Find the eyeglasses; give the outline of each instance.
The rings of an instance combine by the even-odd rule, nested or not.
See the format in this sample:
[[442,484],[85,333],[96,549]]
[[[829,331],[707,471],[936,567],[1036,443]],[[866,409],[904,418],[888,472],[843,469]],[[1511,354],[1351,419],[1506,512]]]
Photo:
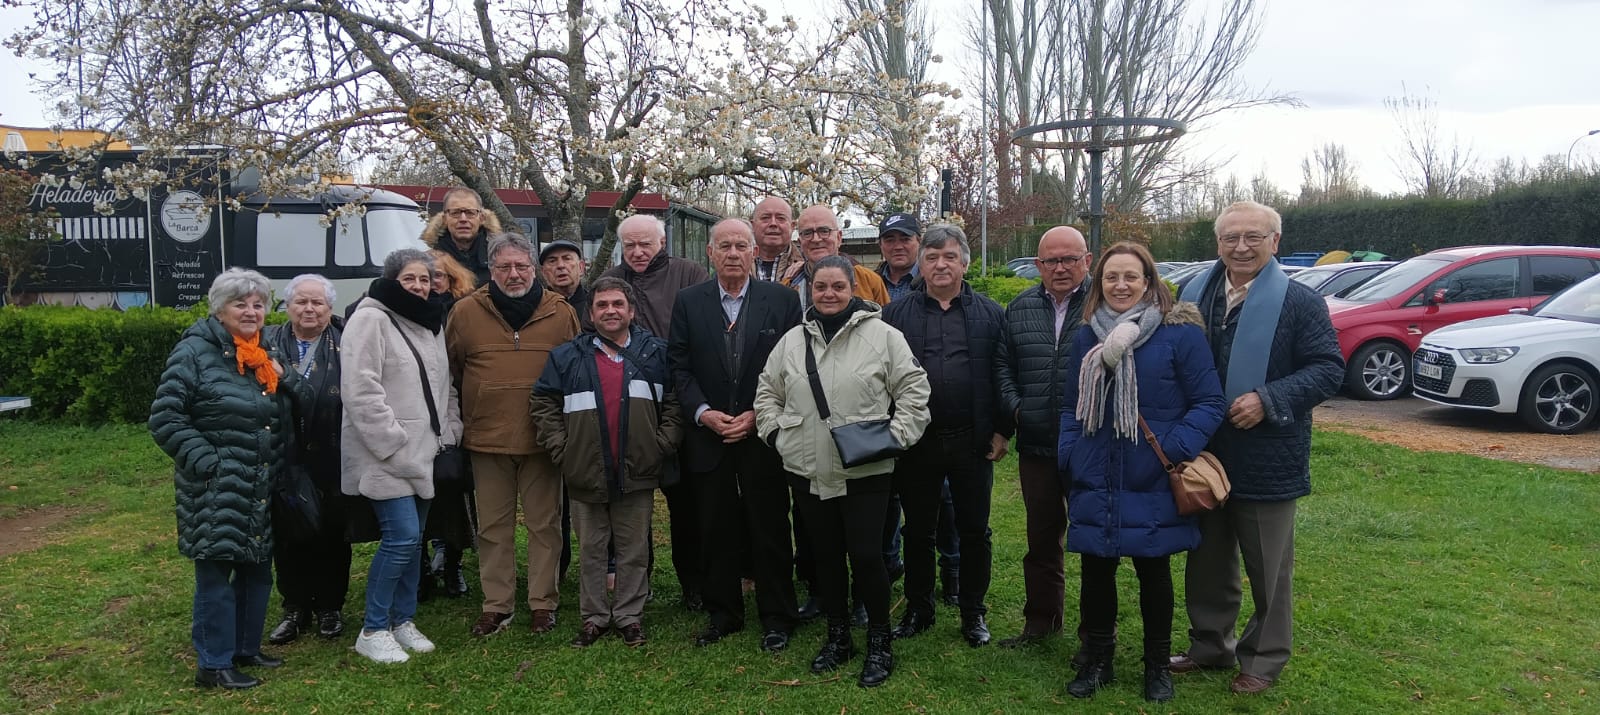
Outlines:
[[469,218],[478,216],[480,213],[480,209],[462,208],[445,210],[446,215],[451,218]]
[[1055,257],[1044,259],[1036,259],[1042,265],[1046,267],[1046,270],[1056,270],[1060,268],[1073,266],[1087,257],[1087,254],[1083,255]]
[[1220,244],[1231,246],[1236,246],[1242,241],[1246,246],[1253,247],[1258,246],[1274,234],[1246,233],[1248,234],[1232,234],[1217,237]]
[[803,239],[810,238],[814,235],[824,239],[830,238],[837,230],[833,228],[824,226],[822,227],[803,229],[798,232],[799,237]]
[[510,264],[498,264],[491,266],[492,270],[505,273],[513,272],[518,273],[527,273],[533,271],[534,267],[531,263],[512,263]]

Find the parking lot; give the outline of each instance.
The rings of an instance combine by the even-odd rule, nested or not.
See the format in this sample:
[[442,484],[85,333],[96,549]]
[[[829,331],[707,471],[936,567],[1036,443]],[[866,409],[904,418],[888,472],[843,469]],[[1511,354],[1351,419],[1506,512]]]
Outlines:
[[1600,473],[1600,431],[1592,429],[1577,435],[1553,435],[1531,432],[1516,416],[1441,406],[1410,396],[1390,401],[1358,401],[1341,395],[1326,402],[1314,412],[1314,421],[1318,427],[1358,434],[1374,440],[1417,450],[1451,452],[1595,473]]

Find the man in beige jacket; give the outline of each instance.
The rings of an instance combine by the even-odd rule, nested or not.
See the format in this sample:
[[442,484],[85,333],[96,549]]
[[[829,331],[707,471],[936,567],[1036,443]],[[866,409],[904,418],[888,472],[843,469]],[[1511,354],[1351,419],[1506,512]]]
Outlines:
[[529,409],[530,393],[553,349],[577,335],[580,325],[571,307],[555,293],[545,292],[536,277],[538,264],[532,244],[518,234],[501,233],[491,237],[488,251],[491,282],[459,301],[452,310],[445,333],[451,371],[460,391],[463,443],[472,458],[479,521],[478,540],[483,600],[482,613],[470,632],[479,637],[502,631],[512,620],[516,575],[514,548],[517,505],[520,498],[528,535],[528,605],[532,612],[531,630],[537,634],[552,631],[556,625],[561,537],[561,476],[545,450],[537,443]]

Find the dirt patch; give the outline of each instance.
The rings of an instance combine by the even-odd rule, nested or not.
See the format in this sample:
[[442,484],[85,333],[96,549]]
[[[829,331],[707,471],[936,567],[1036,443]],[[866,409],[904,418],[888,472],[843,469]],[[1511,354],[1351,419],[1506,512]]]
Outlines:
[[1574,435],[1554,435],[1532,432],[1513,415],[1446,407],[1410,397],[1386,402],[1368,402],[1336,397],[1316,409],[1314,419],[1317,427],[1359,435],[1377,441],[1419,451],[1449,452],[1600,474],[1600,432],[1593,430]]
[[47,506],[27,510],[7,517],[0,517],[0,558],[33,550],[49,542],[56,526],[88,510],[62,506]]
[[110,599],[104,604],[103,611],[105,615],[115,615],[121,613],[127,606],[131,600],[131,596],[119,596]]

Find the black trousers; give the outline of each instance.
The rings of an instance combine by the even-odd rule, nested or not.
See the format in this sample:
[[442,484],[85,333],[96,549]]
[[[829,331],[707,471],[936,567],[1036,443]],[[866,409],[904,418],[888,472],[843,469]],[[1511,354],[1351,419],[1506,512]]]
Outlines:
[[945,433],[932,431],[897,462],[893,485],[906,515],[903,531],[906,570],[904,589],[908,611],[934,612],[935,552],[939,515],[943,502],[943,486],[948,482],[954,513],[954,526],[959,539],[959,604],[962,616],[985,615],[985,597],[990,584],[992,565],[992,542],[989,524],[994,464],[978,452],[970,430]]
[[692,490],[695,511],[705,517],[700,520],[704,604],[712,623],[727,633],[743,628],[744,608],[741,584],[744,548],[749,548],[751,574],[756,582],[756,602],[763,629],[791,632],[796,624],[796,600],[792,571],[794,558],[789,519],[790,502],[789,485],[779,455],[758,440],[751,438],[725,447],[723,461],[716,470],[691,474],[687,480]]
[[[1171,648],[1174,599],[1169,556],[1132,559],[1139,583],[1139,594],[1144,646],[1143,659],[1146,665],[1162,665],[1167,664]],[[1081,558],[1080,612],[1086,645],[1092,650],[1108,652],[1114,647],[1118,606],[1115,575],[1120,559],[1100,557],[1083,554]]]
[[[702,545],[702,528],[697,496],[690,482],[692,477],[687,469],[680,460],[680,473],[683,477],[677,484],[662,487],[661,491],[666,501],[669,514],[669,532],[671,547],[671,561],[683,594],[702,593],[704,578],[704,557]],[[653,540],[650,559],[654,562]],[[680,450],[678,458],[684,457]]]
[[790,479],[815,558],[816,580],[821,605],[830,622],[848,622],[852,572],[854,577],[854,592],[866,608],[870,626],[889,626],[890,588],[887,571],[882,558],[882,530],[892,483],[890,473],[848,480],[846,495],[824,500],[811,493],[809,480],[791,475]]
[[345,538],[345,520],[338,499],[324,499],[323,531],[317,538],[303,543],[274,542],[273,562],[277,575],[276,582],[284,607],[318,611],[341,611],[349,589],[352,548]]

